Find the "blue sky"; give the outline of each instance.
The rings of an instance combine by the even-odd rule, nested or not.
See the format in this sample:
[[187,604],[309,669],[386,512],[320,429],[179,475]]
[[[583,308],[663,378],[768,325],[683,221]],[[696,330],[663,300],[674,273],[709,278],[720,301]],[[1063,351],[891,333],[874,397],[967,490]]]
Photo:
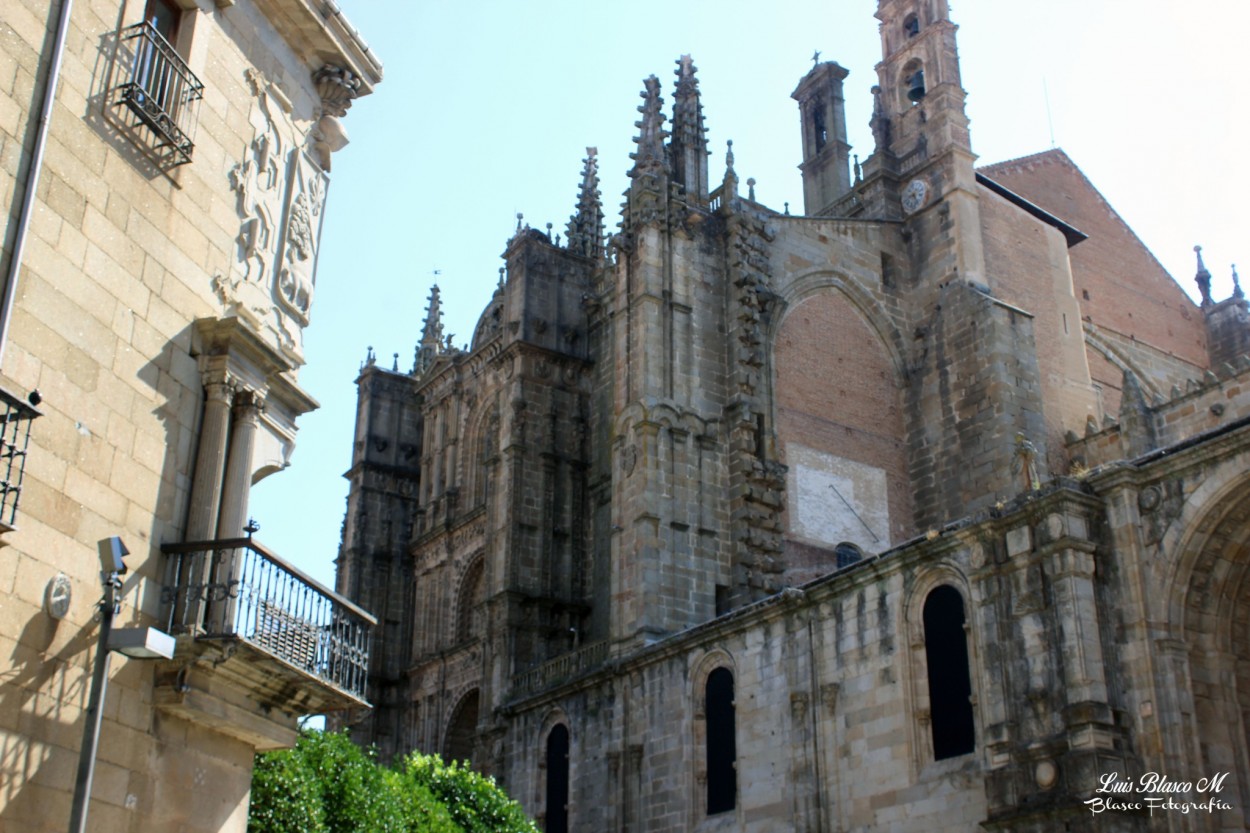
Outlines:
[[[431,283],[443,289],[445,331],[466,342],[498,279],[501,252],[522,211],[528,224],[562,233],[573,207],[586,146],[598,146],[604,205],[612,225],[626,179],[642,80],[655,73],[669,106],[676,58],[689,52],[696,62],[712,153],[709,169],[713,183],[723,174],[725,140],[734,140],[735,168],[742,180],[753,176],[761,203],[801,210],[798,113],[790,94],[818,51],[852,71],[845,88],[850,140],[861,157],[871,152],[870,91],[880,50],[874,0],[780,1],[765,19],[758,1],[580,2],[337,0],[385,65],[385,78],[374,94],[357,102],[344,121],[352,142],[335,156],[302,383],[322,405],[302,419],[292,468],[255,486],[250,512],[263,526],[257,538],[328,584],[332,584],[351,455],[356,375],[370,345],[388,366],[397,352],[400,369],[410,369]],[[985,164],[1043,151],[1054,143],[1064,149],[1192,296],[1195,243],[1202,243],[1217,299],[1231,291],[1229,264],[1242,259],[1249,277],[1250,173],[1244,149],[1250,121],[1244,101],[1244,33],[1250,30],[1250,5],[1239,0],[1204,2],[1196,14],[1169,0],[1047,0],[953,0],[974,150]]]

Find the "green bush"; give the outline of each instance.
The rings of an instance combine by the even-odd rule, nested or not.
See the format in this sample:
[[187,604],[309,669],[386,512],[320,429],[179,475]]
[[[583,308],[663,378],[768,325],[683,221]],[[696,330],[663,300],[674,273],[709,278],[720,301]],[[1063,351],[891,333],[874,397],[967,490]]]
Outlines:
[[482,775],[472,770],[463,762],[444,763],[438,756],[414,753],[401,763],[403,773],[409,783],[427,788],[449,811],[459,828],[468,833],[537,833],[537,828],[517,803],[510,798],[495,784],[494,779]]
[[537,833],[537,828],[491,778],[480,775],[463,764],[445,764],[438,756],[413,754],[391,769],[378,763],[372,750],[361,750],[345,733],[303,732],[295,749],[258,754],[254,771],[248,833]]

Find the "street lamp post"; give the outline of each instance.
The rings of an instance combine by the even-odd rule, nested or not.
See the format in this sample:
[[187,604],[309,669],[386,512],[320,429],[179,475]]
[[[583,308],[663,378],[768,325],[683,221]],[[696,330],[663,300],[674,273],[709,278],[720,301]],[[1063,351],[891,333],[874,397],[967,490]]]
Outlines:
[[119,571],[102,572],[104,594],[99,605],[101,622],[88,705],[85,714],[83,737],[71,814],[70,833],[82,833],[86,830],[87,806],[89,801],[98,745],[102,713],[102,704],[107,687],[111,655],[108,645],[113,619],[120,605],[119,591],[122,584]]
[[85,715],[83,737],[72,806],[69,833],[85,833],[88,808],[101,728],[102,706],[107,688],[111,654],[114,649],[135,658],[173,658],[174,638],[152,628],[144,628],[113,630],[112,622],[120,607],[122,582],[121,576],[128,570],[122,558],[130,553],[118,536],[98,542],[103,593],[99,606],[101,621],[91,686]]

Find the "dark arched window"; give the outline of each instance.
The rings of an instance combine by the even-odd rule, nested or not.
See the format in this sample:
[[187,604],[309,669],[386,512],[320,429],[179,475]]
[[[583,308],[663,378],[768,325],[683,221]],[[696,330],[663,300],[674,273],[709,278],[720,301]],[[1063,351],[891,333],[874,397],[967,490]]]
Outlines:
[[481,636],[483,615],[482,606],[485,600],[484,558],[478,557],[465,573],[462,580],[458,603],[459,605],[456,627],[456,639],[458,643]]
[[904,18],[903,25],[904,34],[909,38],[917,36],[920,30],[920,23],[916,13],[911,13]]
[[836,569],[841,569],[862,560],[863,556],[863,552],[857,545],[847,542],[842,542],[835,546],[834,552],[836,561]]
[[722,667],[714,670],[708,677],[705,690],[707,793],[707,814],[711,815],[734,810],[736,806],[736,754],[734,688],[733,674],[729,669]]
[[928,670],[931,726],[935,761],[973,752],[975,744],[975,735],[971,697],[970,671],[963,598],[953,586],[942,585],[930,592],[924,604],[923,615],[925,650]]
[[568,728],[562,724],[557,724],[548,735],[546,747],[546,818],[545,829],[546,833],[568,833],[569,761],[570,742]]

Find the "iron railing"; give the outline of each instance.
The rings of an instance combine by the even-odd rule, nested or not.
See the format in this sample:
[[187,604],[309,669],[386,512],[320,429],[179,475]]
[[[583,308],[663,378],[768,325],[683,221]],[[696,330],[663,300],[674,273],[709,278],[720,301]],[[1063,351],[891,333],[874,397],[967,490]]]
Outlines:
[[130,62],[128,78],[119,88],[119,102],[125,105],[140,122],[156,134],[160,146],[169,147],[180,160],[177,164],[191,162],[193,146],[193,136],[197,115],[197,102],[202,98],[204,87],[174,49],[151,23],[145,22],[124,28],[120,35],[120,41]]
[[17,511],[22,488],[28,446],[32,421],[41,414],[36,408],[0,387],[0,529],[15,529]]
[[168,545],[161,548],[168,557],[167,574],[162,597],[168,628],[172,633],[190,634],[202,639],[239,638],[292,666],[363,701],[369,664],[371,629],[377,622],[373,616],[290,565],[249,537]]

